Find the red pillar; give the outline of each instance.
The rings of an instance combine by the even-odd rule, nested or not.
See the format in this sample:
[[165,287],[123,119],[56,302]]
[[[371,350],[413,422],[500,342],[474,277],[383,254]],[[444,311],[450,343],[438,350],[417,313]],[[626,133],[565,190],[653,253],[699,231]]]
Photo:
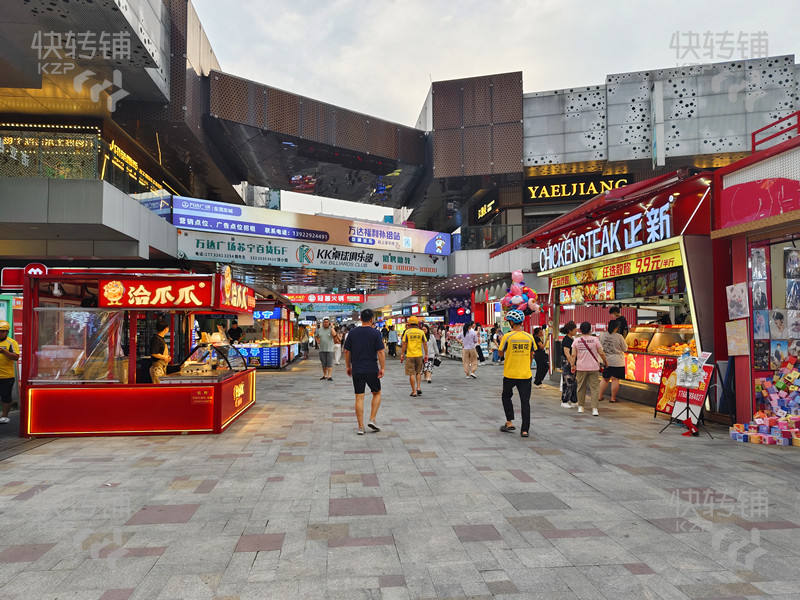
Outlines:
[[[738,356],[734,358],[735,372],[736,418],[738,422],[748,422],[753,415],[753,400],[752,365],[750,356]],[[747,268],[748,264],[747,247],[747,241],[745,237],[732,239],[731,244],[732,283],[748,282]],[[717,319],[718,327],[723,329],[728,316],[726,307],[723,319]]]

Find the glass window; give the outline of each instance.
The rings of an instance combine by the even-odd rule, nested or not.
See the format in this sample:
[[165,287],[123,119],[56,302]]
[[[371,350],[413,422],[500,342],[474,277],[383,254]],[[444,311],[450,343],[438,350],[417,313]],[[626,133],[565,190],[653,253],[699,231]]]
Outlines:
[[32,376],[33,381],[114,382],[128,383],[128,360],[122,344],[124,317],[123,312],[80,308],[56,308],[40,307],[35,309],[34,316],[37,322],[39,345],[34,357]]

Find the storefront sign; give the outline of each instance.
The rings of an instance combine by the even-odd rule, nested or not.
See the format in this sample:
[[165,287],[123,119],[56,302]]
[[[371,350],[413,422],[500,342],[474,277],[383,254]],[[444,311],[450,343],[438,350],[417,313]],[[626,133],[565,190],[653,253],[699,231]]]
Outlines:
[[622,277],[678,267],[682,265],[681,253],[679,249],[658,251],[642,257],[621,260],[610,264],[578,271],[563,275],[553,276],[552,285],[557,288]]
[[175,196],[173,200],[173,223],[177,228],[258,236],[359,247],[372,250],[387,250],[446,256],[451,252],[450,234],[402,227],[381,223],[375,223],[295,213]]
[[630,174],[603,175],[597,173],[574,177],[553,177],[530,179],[526,181],[524,203],[566,201],[564,202],[584,201],[604,192],[624,186],[634,182],[634,177]]
[[271,240],[260,237],[179,230],[178,243],[178,253],[181,258],[237,264],[252,264],[300,268],[377,273],[388,273],[436,277],[447,276],[447,266],[445,258],[421,254],[399,253],[343,247],[286,240]]
[[566,267],[572,264],[599,258],[605,255],[636,248],[640,246],[665,240],[673,236],[670,211],[671,203],[661,206],[635,213],[621,220],[611,222],[581,234],[571,233],[567,239],[556,243],[551,243],[540,251],[540,267],[543,272]]
[[213,286],[211,278],[178,278],[171,280],[163,279],[108,279],[100,280],[99,287],[99,307],[136,308],[187,308],[212,307]]
[[366,302],[366,296],[363,294],[335,294],[322,293],[318,294],[286,294],[285,296],[294,303],[307,304],[362,304]]
[[661,375],[664,365],[666,357],[645,354],[631,353],[625,353],[626,373],[626,379],[628,380],[658,385],[661,380]]
[[252,312],[256,303],[255,294],[254,290],[233,280],[230,266],[226,266],[223,270],[222,274],[218,277],[219,281],[218,298],[219,298],[218,307],[222,309],[233,309],[237,311]]
[[494,210],[496,204],[496,200],[491,200],[477,207],[475,220],[479,223],[487,217],[493,215],[495,211]]
[[270,311],[254,311],[253,316],[254,320],[277,320],[281,319],[282,312],[280,307],[276,307]]

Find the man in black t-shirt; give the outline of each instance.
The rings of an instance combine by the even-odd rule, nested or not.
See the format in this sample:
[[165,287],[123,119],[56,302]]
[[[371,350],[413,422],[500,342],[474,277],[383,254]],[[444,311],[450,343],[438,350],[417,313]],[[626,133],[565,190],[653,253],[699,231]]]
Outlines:
[[345,340],[344,347],[346,368],[348,376],[352,376],[355,394],[355,410],[358,423],[357,435],[361,435],[365,433],[363,416],[365,392],[367,384],[372,392],[371,412],[368,427],[375,432],[381,431],[375,423],[381,400],[381,384],[380,379],[384,376],[385,362],[385,351],[381,333],[372,326],[374,315],[373,311],[366,309],[361,312],[361,326],[352,329]]
[[240,343],[243,334],[243,330],[238,325],[238,321],[233,319],[231,327],[227,332],[227,336],[231,344]]
[[612,306],[609,312],[612,319],[617,321],[619,324],[618,332],[624,337],[628,335],[629,329],[627,321],[625,317],[621,315],[621,310],[619,306]]
[[171,358],[168,352],[167,346],[164,338],[169,330],[169,326],[165,320],[159,319],[156,325],[156,332],[151,339],[150,346],[151,366],[149,371],[152,383],[156,384],[160,384],[160,378],[166,374],[166,368]]

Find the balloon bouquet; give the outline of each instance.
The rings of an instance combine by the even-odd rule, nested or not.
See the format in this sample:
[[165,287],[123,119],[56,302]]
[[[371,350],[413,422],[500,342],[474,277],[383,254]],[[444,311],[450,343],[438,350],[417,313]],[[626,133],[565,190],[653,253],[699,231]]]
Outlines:
[[522,310],[526,316],[540,311],[540,306],[537,302],[538,296],[536,292],[529,287],[525,285],[523,273],[519,270],[512,272],[512,285],[508,288],[506,296],[501,301],[501,305],[506,311],[515,309]]

